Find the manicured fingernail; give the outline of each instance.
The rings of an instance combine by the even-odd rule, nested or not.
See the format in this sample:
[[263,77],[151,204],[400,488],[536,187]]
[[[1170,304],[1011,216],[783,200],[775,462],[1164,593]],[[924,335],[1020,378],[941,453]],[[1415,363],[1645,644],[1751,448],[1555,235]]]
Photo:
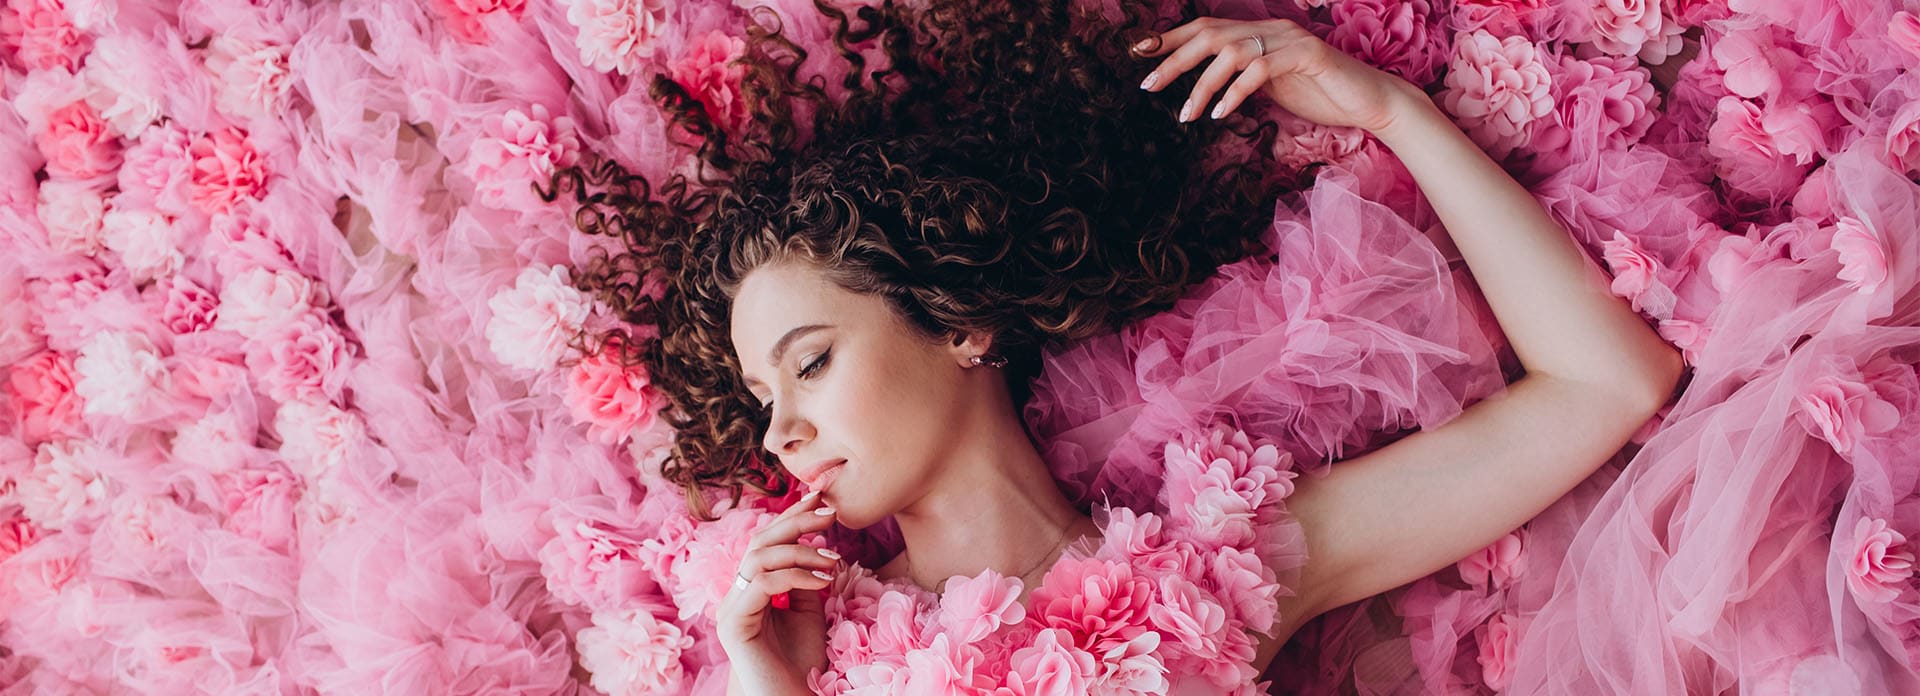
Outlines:
[[1183,122],[1190,121],[1194,105],[1190,98],[1183,106],[1179,113],[1178,121]]
[[1134,50],[1143,52],[1148,50],[1152,45],[1152,39],[1145,39],[1133,45]]
[[840,559],[842,555],[832,550],[824,548],[820,548],[816,551],[822,556],[831,559]]
[[1226,106],[1224,103],[1217,105],[1211,113],[1211,118],[1218,119],[1225,115],[1226,111]]
[[821,491],[816,489],[808,492],[802,498],[799,502],[809,502],[815,498],[818,497]]
[[1159,78],[1157,71],[1148,75],[1140,85],[1141,89],[1151,89],[1157,82]]
[[833,579],[831,574],[821,571],[816,570],[811,573],[821,579],[830,581]]
[[828,516],[834,514],[835,510],[830,506],[824,506],[815,510],[814,513],[819,516]]

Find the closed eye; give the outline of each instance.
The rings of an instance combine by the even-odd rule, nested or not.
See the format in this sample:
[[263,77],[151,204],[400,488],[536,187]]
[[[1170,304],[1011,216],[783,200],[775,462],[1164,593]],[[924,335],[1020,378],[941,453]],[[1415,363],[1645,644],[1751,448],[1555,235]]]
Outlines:
[[[810,379],[817,375],[819,371],[825,367],[831,353],[830,349],[823,352],[816,358],[805,365],[796,373],[797,378]],[[761,407],[763,411],[771,412],[773,405],[773,401],[767,401]]]

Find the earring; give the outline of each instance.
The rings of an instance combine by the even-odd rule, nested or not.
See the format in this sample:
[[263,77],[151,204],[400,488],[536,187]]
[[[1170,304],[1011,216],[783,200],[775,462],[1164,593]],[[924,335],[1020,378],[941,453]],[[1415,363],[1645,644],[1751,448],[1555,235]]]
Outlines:
[[970,357],[971,363],[976,366],[983,365],[994,368],[1002,368],[1006,366],[1008,361],[1005,357],[991,354],[985,354]]

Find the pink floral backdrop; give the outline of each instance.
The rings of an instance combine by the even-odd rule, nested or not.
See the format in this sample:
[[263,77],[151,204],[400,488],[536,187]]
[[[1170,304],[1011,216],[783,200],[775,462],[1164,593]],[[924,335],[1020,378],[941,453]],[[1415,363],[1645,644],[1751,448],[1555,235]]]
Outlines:
[[[345,0],[338,2],[6,0],[0,6],[0,582],[0,693],[722,693],[726,666],[709,627],[749,531],[785,502],[760,500],[698,525],[656,470],[668,438],[646,375],[604,355],[583,360],[574,336],[613,325],[608,309],[570,286],[571,272],[608,241],[575,233],[566,204],[543,202],[529,185],[597,153],[656,181],[692,165],[694,142],[671,128],[646,90],[656,78],[681,84],[723,129],[751,133],[738,66],[748,25],[780,23],[802,47],[828,46],[833,28],[806,0]],[[1198,7],[1209,15],[1295,18],[1340,48],[1424,86],[1461,127],[1527,184],[1611,276],[1612,288],[1686,353],[1695,375],[1685,391],[1595,478],[1531,523],[1453,568],[1309,624],[1280,657],[1281,687],[1308,693],[1596,692],[1786,693],[1807,683],[1871,693],[1913,686],[1920,663],[1920,598],[1911,539],[1920,539],[1915,229],[1920,217],[1920,3],[1910,0],[1217,0]],[[1325,164],[1321,190],[1381,205],[1439,255],[1451,251],[1409,178],[1378,141],[1260,108],[1282,131],[1269,156],[1293,169]],[[1351,455],[1404,424],[1436,425],[1492,385],[1498,341],[1460,339],[1452,400],[1376,403],[1288,423],[1279,446],[1305,462]],[[1063,440],[1047,451],[1077,494],[1106,462]],[[1282,199],[1281,219],[1305,225],[1311,191]],[[801,75],[840,75],[849,68],[820,49]],[[1333,306],[1312,293],[1285,297],[1311,314]],[[1143,465],[1121,440],[1112,466]],[[1060,395],[1069,375],[1054,370],[1043,387]]]

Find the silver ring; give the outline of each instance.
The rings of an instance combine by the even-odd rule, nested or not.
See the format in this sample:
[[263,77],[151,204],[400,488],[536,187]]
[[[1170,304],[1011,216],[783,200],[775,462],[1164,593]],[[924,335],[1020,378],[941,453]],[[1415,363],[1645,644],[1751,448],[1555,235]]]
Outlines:
[[1261,36],[1256,34],[1248,37],[1255,42],[1260,53],[1260,55],[1265,55],[1267,51],[1264,40]]
[[735,588],[743,590],[749,589],[751,586],[751,580],[743,575],[737,573],[733,584]]

